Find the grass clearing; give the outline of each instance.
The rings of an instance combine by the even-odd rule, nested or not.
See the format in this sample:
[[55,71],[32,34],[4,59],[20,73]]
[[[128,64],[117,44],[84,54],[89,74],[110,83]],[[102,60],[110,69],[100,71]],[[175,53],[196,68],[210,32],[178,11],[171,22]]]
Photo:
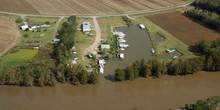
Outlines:
[[153,44],[156,49],[157,53],[160,53],[161,54],[165,52],[165,50],[172,48],[175,48],[184,54],[183,57],[189,58],[190,57],[194,57],[193,53],[189,51],[189,45],[185,44],[185,43],[178,39],[174,36],[160,27],[155,24],[143,16],[138,16],[134,18],[139,21],[140,21],[148,28],[150,36],[153,38],[156,34],[157,32],[161,33],[165,38],[166,36],[166,41],[164,42],[153,42]]
[[111,27],[118,26],[123,26],[127,24],[120,18],[122,17],[105,17],[103,18],[98,18],[98,20],[101,30],[102,35],[102,39],[108,40],[107,39],[111,38]]
[[[29,49],[16,49],[14,50],[5,57],[9,60],[30,60],[34,58],[37,54],[39,50]],[[16,51],[14,54],[13,51]]]

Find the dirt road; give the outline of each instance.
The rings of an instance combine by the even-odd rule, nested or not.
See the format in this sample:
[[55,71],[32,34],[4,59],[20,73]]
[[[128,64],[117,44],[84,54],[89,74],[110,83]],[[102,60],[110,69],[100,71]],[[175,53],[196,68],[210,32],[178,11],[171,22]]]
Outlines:
[[98,17],[93,17],[93,22],[95,27],[96,33],[96,37],[94,42],[90,47],[86,48],[83,52],[83,57],[89,53],[94,53],[92,54],[97,55],[97,52],[95,51],[96,47],[97,49],[101,41],[101,30],[98,23],[97,18]]

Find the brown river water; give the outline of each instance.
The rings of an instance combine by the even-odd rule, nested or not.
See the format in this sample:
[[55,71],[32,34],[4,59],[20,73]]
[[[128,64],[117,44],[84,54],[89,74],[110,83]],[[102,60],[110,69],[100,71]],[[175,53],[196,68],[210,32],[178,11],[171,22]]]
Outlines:
[[[140,33],[146,33],[142,35],[144,36],[138,34],[128,35],[127,34],[126,39],[131,46],[125,51],[125,61],[118,61],[116,60],[108,62],[105,68],[105,74],[100,76],[100,82],[95,85],[84,85],[74,86],[67,84],[58,84],[54,87],[28,87],[6,86],[0,86],[0,110],[132,110],[133,108],[137,108],[137,110],[167,110],[184,106],[187,103],[195,103],[196,100],[201,99],[205,99],[211,96],[220,96],[220,72],[200,72],[193,75],[181,76],[161,76],[163,77],[158,79],[148,78],[141,78],[134,81],[116,82],[114,80],[114,70],[119,67],[124,68],[132,63],[136,59],[140,60],[143,58],[148,59],[154,57],[150,55],[151,45],[143,45],[143,43],[149,44],[148,38],[146,32],[139,29]],[[134,26],[132,30],[126,29],[120,30],[124,32],[129,32],[136,29]],[[132,42],[140,42],[136,44]]]

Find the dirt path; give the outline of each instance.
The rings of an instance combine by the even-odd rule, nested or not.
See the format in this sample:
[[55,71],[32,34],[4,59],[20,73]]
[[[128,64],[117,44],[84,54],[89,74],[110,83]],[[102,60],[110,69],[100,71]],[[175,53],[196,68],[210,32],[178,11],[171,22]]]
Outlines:
[[99,45],[99,44],[101,41],[101,30],[98,23],[97,18],[98,17],[93,17],[93,22],[95,27],[96,33],[96,37],[94,43],[89,47],[84,50],[82,56],[83,57],[89,53],[94,53],[92,54],[97,55],[97,52],[95,50]]

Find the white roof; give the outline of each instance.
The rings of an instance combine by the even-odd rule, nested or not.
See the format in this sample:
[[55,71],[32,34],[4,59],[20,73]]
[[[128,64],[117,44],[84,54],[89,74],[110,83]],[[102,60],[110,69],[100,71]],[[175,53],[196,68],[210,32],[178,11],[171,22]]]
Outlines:
[[91,31],[91,27],[90,29],[91,25],[90,22],[83,22],[83,31]]
[[110,45],[108,44],[102,44],[101,47],[101,49],[110,49]]

